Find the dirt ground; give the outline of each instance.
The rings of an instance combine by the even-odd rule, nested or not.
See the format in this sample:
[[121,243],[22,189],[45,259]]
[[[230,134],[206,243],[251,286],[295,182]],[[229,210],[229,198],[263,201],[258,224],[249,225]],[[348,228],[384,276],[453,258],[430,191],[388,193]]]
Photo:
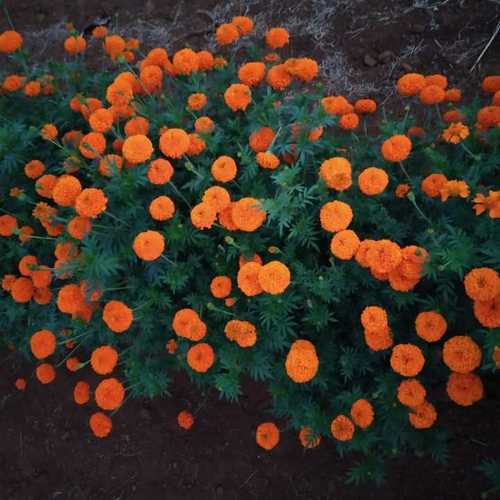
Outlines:
[[[484,477],[474,469],[484,459],[500,455],[500,392],[496,381],[483,401],[468,409],[448,405],[444,397],[438,403],[440,418],[454,435],[448,466],[437,465],[428,457],[405,456],[388,463],[387,481],[381,488],[346,486],[345,473],[355,459],[339,460],[333,441],[324,439],[319,449],[303,451],[294,432],[283,432],[281,444],[269,454],[255,445],[255,426],[270,418],[270,400],[262,387],[247,381],[241,406],[218,401],[216,394],[201,395],[184,377],[175,378],[171,398],[148,401],[128,401],[115,417],[112,436],[99,441],[91,436],[87,422],[92,409],[78,407],[72,401],[72,387],[80,377],[88,378],[88,372],[73,374],[60,372],[55,383],[44,388],[32,377],[33,367],[14,354],[2,353],[0,357],[0,427],[3,431],[0,449],[0,500],[200,499],[307,499],[315,500],[394,499],[477,500],[488,487]],[[405,71],[442,72],[449,77],[451,84],[470,92],[484,74],[500,73],[500,35],[495,39],[474,70],[470,71],[495,30],[500,14],[498,0],[259,0],[217,2],[213,0],[148,0],[144,3],[130,0],[39,0],[5,0],[13,25],[25,35],[27,45],[38,59],[60,53],[65,34],[64,21],[71,20],[82,30],[97,17],[111,15],[117,32],[143,39],[143,50],[162,45],[171,52],[187,44],[199,50],[213,44],[213,26],[245,12],[256,20],[258,34],[266,27],[280,25],[289,28],[293,36],[289,53],[317,57],[331,91],[352,97],[373,96],[381,102],[395,103],[394,80]],[[196,413],[196,422],[190,432],[177,428],[176,414],[184,408]],[[15,391],[14,382],[19,375],[29,379],[26,392]],[[0,13],[0,30],[8,28],[7,18]]]

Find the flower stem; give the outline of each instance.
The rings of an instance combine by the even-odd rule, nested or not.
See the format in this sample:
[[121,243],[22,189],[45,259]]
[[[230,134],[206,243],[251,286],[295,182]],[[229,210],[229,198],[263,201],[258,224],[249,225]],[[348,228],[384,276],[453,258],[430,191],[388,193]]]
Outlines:
[[175,185],[172,181],[168,181],[170,182],[168,183],[172,188],[179,196],[188,206],[191,210],[192,207],[185,197]]

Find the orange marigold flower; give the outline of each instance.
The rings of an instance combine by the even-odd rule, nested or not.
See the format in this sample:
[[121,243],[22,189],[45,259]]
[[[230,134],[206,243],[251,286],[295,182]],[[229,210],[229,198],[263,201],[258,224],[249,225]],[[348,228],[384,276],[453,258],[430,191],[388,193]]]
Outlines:
[[256,86],[260,84],[263,80],[265,76],[266,70],[265,64],[261,62],[250,62],[242,65],[238,72],[238,77],[241,82],[246,85],[250,87]]
[[295,383],[306,383],[312,380],[317,374],[319,367],[319,361],[314,344],[307,340],[300,339],[293,342],[287,355],[285,363],[285,366],[287,374]]
[[69,36],[64,42],[64,47],[65,51],[71,54],[77,54],[82,53],[85,51],[87,44],[85,39],[81,36]]
[[402,76],[397,82],[397,89],[398,93],[402,96],[414,96],[420,93],[421,90],[425,87],[426,83],[425,78],[423,75],[416,73],[409,73]]
[[444,101],[445,97],[445,91],[440,86],[436,85],[427,85],[420,91],[419,96],[421,102],[426,105],[433,105],[438,104]]
[[122,149],[123,156],[128,161],[133,164],[143,163],[150,158],[153,152],[153,146],[150,140],[147,136],[138,134],[138,135],[129,136],[124,142]]
[[[238,228],[234,222],[233,218],[232,213],[234,202],[230,202],[228,205],[218,212],[218,219],[221,226],[230,231],[236,231]],[[215,205],[214,208],[215,210]]]
[[448,82],[447,77],[441,74],[432,74],[434,75],[429,75],[425,77],[425,85],[428,86],[434,85],[439,87],[443,89],[444,90],[448,86]]
[[400,247],[396,243],[389,240],[380,240],[373,243],[369,249],[366,256],[370,268],[379,273],[388,273],[395,269],[400,263],[402,259],[402,253]]
[[461,90],[457,88],[451,88],[445,91],[445,101],[450,102],[458,102],[461,100],[462,96]]
[[443,202],[447,201],[449,197],[456,197],[467,198],[470,193],[470,189],[465,181],[457,180],[447,180],[444,184],[440,191],[441,199]]
[[109,56],[114,60],[121,54],[125,51],[126,47],[126,43],[124,39],[120,36],[116,35],[112,35],[110,36],[106,36],[104,40],[104,49]]
[[23,38],[18,32],[13,30],[9,30],[4,32],[0,34],[0,53],[4,53],[9,54],[14,52],[18,50],[22,46],[23,42]]
[[25,85],[24,90],[24,94],[28,97],[35,97],[39,95],[41,91],[41,84],[37,81],[30,81]]
[[448,180],[445,175],[439,173],[431,174],[422,180],[421,184],[421,188],[424,193],[428,196],[434,198],[440,196],[440,192],[444,187]]
[[82,187],[80,181],[76,177],[69,175],[62,175],[57,181],[52,190],[52,197],[58,205],[66,207],[74,205],[77,197],[82,191]]
[[247,321],[234,320],[230,320],[226,325],[224,331],[226,336],[229,340],[234,341],[242,348],[247,348],[251,347],[256,344],[257,337],[255,325]]
[[278,64],[271,67],[267,72],[266,81],[273,89],[278,91],[282,91],[290,85],[292,81],[292,77],[286,68],[285,64]]
[[477,375],[473,373],[458,373],[452,372],[449,377],[447,384],[447,393],[451,400],[461,406],[470,406],[482,399],[484,390],[481,378]]
[[367,428],[373,423],[374,417],[374,412],[372,404],[368,400],[364,399],[359,399],[353,403],[350,413],[352,419],[357,426],[363,429]]
[[97,132],[104,133],[108,131],[112,128],[114,120],[113,115],[109,109],[104,108],[100,108],[95,111],[90,115],[89,120],[89,124],[93,131]]
[[451,125],[443,131],[442,137],[446,142],[454,144],[458,144],[469,136],[469,128],[461,122],[456,123],[451,123]]
[[355,102],[354,107],[354,111],[359,114],[371,114],[376,112],[377,106],[376,101],[372,99],[360,99]]
[[32,227],[28,226],[22,226],[19,230],[19,239],[21,243],[24,243],[30,240],[30,237],[34,234],[34,230]]
[[415,407],[421,405],[425,401],[426,393],[426,388],[416,379],[412,378],[401,381],[398,387],[397,394],[398,400],[404,405],[410,407]]
[[94,28],[92,32],[92,37],[96,38],[97,39],[101,39],[105,37],[107,35],[108,31],[107,27],[105,26],[98,26]]
[[247,262],[241,266],[238,272],[237,277],[237,282],[238,286],[243,293],[247,296],[255,296],[259,294],[263,291],[258,278],[261,267],[262,269],[262,264],[255,262]]
[[194,423],[194,418],[192,414],[186,410],[182,410],[177,416],[177,420],[179,427],[184,428],[182,429],[188,430],[191,428]]
[[17,378],[15,382],[15,387],[20,391],[24,391],[26,388],[27,384],[25,379],[23,378]]
[[481,325],[488,328],[496,328],[500,327],[500,293],[495,298],[490,300],[484,301],[475,301],[473,307],[474,315]]
[[232,157],[226,156],[219,156],[213,163],[211,167],[211,173],[214,178],[215,179],[220,182],[228,182],[232,180],[236,177],[237,171],[237,167],[236,163]]
[[25,276],[31,276],[33,272],[38,266],[38,261],[36,257],[31,255],[26,255],[20,259],[18,266],[20,273]]
[[45,124],[42,128],[40,133],[43,139],[48,140],[54,141],[57,137],[58,133],[58,129],[55,125],[48,123],[50,124]]
[[52,198],[52,193],[55,186],[59,179],[54,175],[49,174],[47,175],[43,175],[39,178],[38,178],[36,183],[35,188],[38,194],[46,198]]
[[201,202],[192,208],[190,214],[191,221],[194,226],[201,230],[206,229],[210,229],[216,221],[217,217],[217,213],[213,206],[205,202]]
[[107,437],[110,433],[112,429],[112,421],[110,417],[105,414],[101,412],[97,412],[92,414],[89,420],[89,424],[91,429],[95,436],[99,438],[103,438]]
[[87,234],[91,233],[92,227],[92,222],[88,217],[76,216],[69,221],[67,226],[67,230],[70,235],[74,238],[79,240],[83,240]]
[[104,176],[111,177],[114,171],[120,172],[122,168],[123,164],[123,159],[121,156],[114,154],[107,154],[100,160],[98,168],[100,174]]
[[172,327],[178,336],[187,338],[193,341],[199,341],[206,335],[207,329],[206,325],[200,318],[195,310],[188,308],[183,308],[175,313],[172,323]]
[[240,268],[241,270],[241,267],[248,263],[253,262],[263,265],[263,263],[262,258],[257,254],[253,254],[250,258],[246,258],[242,255],[241,254],[238,260],[239,269]]
[[213,278],[210,285],[210,290],[213,296],[217,298],[226,298],[231,294],[232,286],[231,278],[228,276],[218,276]]
[[189,109],[198,111],[199,110],[200,110],[207,104],[208,100],[206,95],[202,93],[192,93],[188,98],[187,104]]
[[143,92],[152,93],[161,90],[163,83],[163,73],[162,69],[158,66],[154,65],[149,65],[142,68],[139,77],[141,84]]
[[103,310],[103,320],[111,331],[118,333],[121,333],[127,330],[131,325],[133,321],[133,311],[127,305],[120,301],[112,300],[107,302]]
[[379,168],[373,167],[368,167],[362,171],[358,177],[358,184],[361,192],[368,196],[372,196],[377,195],[383,192],[386,188],[389,182],[389,178],[385,170]]
[[50,303],[52,297],[52,293],[50,289],[45,287],[41,287],[43,288],[35,288],[33,294],[33,298],[37,304],[42,305],[46,305]]
[[350,230],[341,230],[334,235],[330,243],[330,250],[333,255],[338,258],[344,260],[349,260],[353,258],[357,251],[360,245],[360,241],[357,235],[354,231]]
[[181,75],[188,75],[199,70],[199,60],[197,54],[192,50],[188,48],[184,48],[176,52],[173,57],[173,63],[174,69],[176,74]]
[[361,323],[365,329],[374,330],[382,330],[388,327],[388,319],[386,311],[382,308],[378,306],[366,306],[362,312],[361,317]]
[[208,117],[205,116],[197,118],[194,124],[195,131],[198,133],[209,134],[214,130],[215,126],[214,122]]
[[129,82],[124,80],[120,80],[108,86],[106,92],[106,98],[108,102],[114,106],[118,107],[122,107],[127,106],[133,97],[133,90],[132,86]]
[[275,27],[277,28],[272,28],[266,32],[265,36],[265,40],[268,47],[272,49],[277,49],[283,47],[289,43],[289,34],[287,30],[280,27]]
[[329,188],[339,191],[343,191],[349,188],[352,184],[352,170],[351,163],[346,159],[342,157],[334,157],[324,161],[321,165],[319,171],[319,175]]
[[127,121],[124,127],[124,130],[127,137],[137,135],[141,135],[146,136],[149,132],[150,124],[149,126],[149,121],[145,118],[141,116],[137,116]]
[[342,115],[339,121],[339,124],[342,129],[349,130],[353,130],[357,128],[359,124],[359,118],[357,114],[355,113],[348,113]]
[[206,50],[202,50],[197,53],[198,61],[198,67],[199,71],[207,71],[213,69],[214,65],[214,58],[211,52],[210,52]]
[[371,246],[374,242],[375,241],[370,239],[366,239],[361,241],[357,251],[355,255],[355,259],[357,263],[361,266],[365,268],[369,268],[369,264],[367,263],[366,256],[367,252]]
[[83,304],[84,303],[84,299],[83,295],[79,286],[75,284],[69,284],[64,286],[58,291],[57,305],[60,311],[64,313],[71,314],[76,314]]
[[417,406],[411,408],[409,415],[409,420],[412,426],[417,429],[426,429],[432,427],[437,418],[437,413],[434,406],[428,401],[424,401],[424,402]]
[[290,75],[304,82],[310,82],[316,78],[319,71],[319,67],[316,61],[312,59],[308,58],[291,58],[284,62],[286,68]]
[[162,185],[168,183],[171,179],[174,173],[173,165],[167,160],[159,158],[155,160],[150,163],[147,173],[148,180],[153,184],[158,185]]
[[415,127],[410,127],[407,132],[408,137],[416,137],[421,139],[425,137],[425,130],[421,127],[413,126]]
[[308,140],[314,142],[320,139],[323,134],[325,128],[321,126],[310,130],[308,134]]
[[279,167],[280,161],[278,157],[272,153],[268,151],[262,152],[257,153],[256,158],[258,165],[263,168],[273,170]]
[[226,189],[219,186],[213,186],[207,189],[206,189],[202,197],[202,201],[212,206],[218,215],[223,209],[229,206],[231,202],[231,198],[229,193]]
[[399,162],[405,160],[409,156],[412,147],[412,143],[410,139],[405,135],[395,135],[383,142],[381,149],[381,153],[383,157],[386,161],[395,162]]
[[149,212],[151,216],[154,220],[163,221],[171,219],[174,215],[175,211],[175,207],[174,203],[170,197],[162,195],[154,199],[149,206]]
[[224,93],[224,99],[227,105],[231,110],[235,112],[239,110],[245,111],[252,99],[252,94],[250,89],[247,85],[243,84],[233,84],[228,87]]
[[320,444],[321,440],[321,435],[315,434],[311,428],[307,426],[305,426],[300,429],[299,436],[299,440],[301,444],[304,448],[311,449],[316,447]]
[[52,331],[44,329],[36,332],[31,336],[30,341],[30,347],[33,354],[37,359],[43,359],[51,355],[55,352],[56,346],[56,338]]
[[330,232],[336,232],[344,230],[349,226],[353,218],[353,213],[351,207],[346,203],[336,200],[335,201],[329,202],[322,206],[320,210],[320,220],[322,228]]
[[94,396],[97,404],[101,409],[108,410],[114,410],[120,407],[123,402],[125,394],[125,390],[122,384],[115,378],[108,378],[101,381],[96,388]]
[[214,364],[215,360],[215,354],[213,348],[207,343],[199,343],[191,347],[190,347],[187,353],[187,362],[190,367],[196,372],[203,373],[207,372],[210,367]]
[[393,370],[401,375],[408,377],[415,377],[422,369],[426,360],[420,348],[412,344],[398,344],[393,347],[390,362]]
[[231,23],[235,26],[236,26],[241,35],[247,35],[251,33],[253,29],[254,24],[252,19],[246,16],[235,16],[234,18],[233,16]]
[[443,121],[448,124],[466,121],[464,116],[460,111],[455,109],[452,109],[447,111],[443,114]]
[[481,350],[477,343],[469,336],[455,336],[445,341],[443,348],[443,360],[450,370],[460,373],[467,373],[471,372],[480,366],[482,355]]
[[43,384],[48,384],[54,381],[56,376],[56,372],[54,368],[51,364],[45,363],[41,363],[36,369],[36,376],[39,381]]
[[177,159],[183,156],[188,151],[190,144],[190,140],[188,135],[183,129],[170,128],[160,136],[159,146],[162,153],[167,157]]
[[8,92],[14,92],[20,90],[24,84],[27,78],[17,75],[13,74],[14,75],[8,75],[4,80],[0,88]]
[[226,23],[219,26],[216,31],[216,38],[217,44],[222,46],[232,44],[240,38],[240,33],[238,29],[234,24],[230,23]]
[[263,225],[267,216],[266,212],[262,209],[258,200],[251,197],[245,197],[232,204],[231,213],[233,222],[238,229],[247,232],[253,232]]
[[249,138],[249,144],[252,150],[257,153],[267,151],[274,139],[275,135],[274,131],[268,127],[262,127],[252,133]]
[[166,349],[169,354],[173,354],[177,351],[178,345],[175,339],[171,339],[167,341],[166,345]]
[[499,90],[500,90],[500,75],[494,75],[492,76],[487,76],[483,79],[482,84],[482,90],[486,92],[494,94],[495,93]]
[[473,201],[475,204],[473,208],[476,214],[479,215],[488,210],[489,217],[495,219],[500,218],[500,191],[491,191],[490,189],[488,197],[481,193],[478,193],[475,197]]
[[106,210],[106,207],[108,199],[101,189],[93,188],[86,188],[77,197],[75,203],[75,209],[78,214],[83,217],[87,217],[93,219]]
[[487,106],[480,109],[477,114],[476,119],[479,124],[484,128],[489,128],[498,125],[500,122],[500,106]]
[[165,240],[162,234],[156,231],[149,230],[139,233],[135,238],[133,244],[133,250],[140,259],[147,261],[153,261],[160,257],[165,248]]
[[16,281],[17,277],[11,274],[7,274],[3,276],[2,281],[2,286],[3,290],[7,291],[11,291],[12,286],[15,281]]
[[0,218],[0,236],[4,236],[7,237],[12,235],[17,227],[17,220],[14,216],[8,215],[2,215]]
[[117,363],[118,359],[118,354],[116,350],[112,347],[107,345],[95,349],[92,353],[90,362],[93,369],[97,374],[104,375],[110,374],[114,369]]
[[272,422],[261,423],[257,428],[256,433],[256,443],[262,448],[269,451],[275,447],[279,443],[280,437],[280,433],[278,427]]
[[341,96],[329,96],[321,99],[321,104],[325,112],[329,114],[341,116],[347,114],[353,113],[354,108],[345,97]]
[[353,423],[347,416],[343,415],[339,415],[334,419],[332,420],[330,428],[331,428],[331,432],[334,438],[340,441],[347,441],[351,440],[354,434],[355,428]]
[[75,402],[80,405],[84,405],[89,401],[90,397],[90,387],[88,383],[84,381],[79,381],[75,386],[73,392],[73,397]]
[[291,280],[291,274],[289,268],[284,264],[278,261],[271,261],[260,268],[258,275],[258,280],[261,287],[266,293],[269,293],[274,295],[283,293],[289,285]]
[[415,324],[417,335],[428,342],[438,342],[443,336],[447,329],[447,323],[444,317],[439,313],[435,311],[426,311],[418,314],[415,321]]
[[91,132],[82,137],[79,147],[79,151],[85,158],[90,159],[94,159],[102,155],[106,148],[106,140],[103,134],[98,132]]

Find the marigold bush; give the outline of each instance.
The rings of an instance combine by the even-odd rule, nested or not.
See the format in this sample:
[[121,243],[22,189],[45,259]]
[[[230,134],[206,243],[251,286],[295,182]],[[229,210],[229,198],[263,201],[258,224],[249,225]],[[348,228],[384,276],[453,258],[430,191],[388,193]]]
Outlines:
[[[31,66],[21,35],[11,32],[0,33],[0,222],[2,343],[13,345],[37,363],[36,376],[43,385],[52,382],[64,361],[73,372],[89,363],[102,380],[93,387],[81,379],[74,387],[74,402],[93,406],[89,427],[99,439],[110,435],[113,425],[108,411],[115,411],[130,397],[166,395],[174,372],[184,370],[197,385],[215,387],[222,397],[236,402],[244,376],[264,383],[271,392],[275,413],[296,430],[303,447],[314,448],[325,438],[334,439],[340,453],[354,450],[382,458],[413,448],[443,460],[448,432],[440,422],[435,390],[445,388],[451,403],[466,407],[480,401],[486,390],[481,379],[498,369],[500,338],[500,194],[498,183],[500,109],[497,97],[499,76],[489,75],[470,105],[443,75],[405,74],[396,83],[397,92],[408,108],[407,116],[383,120],[373,96],[328,96],[319,80],[318,64],[310,58],[287,58],[292,33],[280,27],[270,28],[259,43],[250,44],[253,20],[240,16],[216,29],[217,55],[207,50],[152,48],[138,63],[133,62],[138,44],[98,28],[86,43],[72,32],[61,44],[69,53],[67,63]],[[256,427],[256,443],[268,451],[279,445],[279,427],[269,421]],[[90,71],[80,56],[91,44],[102,46],[103,71]],[[183,412],[178,423],[185,429],[193,423]],[[361,133],[372,120],[371,134]],[[79,349],[77,359],[68,349]]]

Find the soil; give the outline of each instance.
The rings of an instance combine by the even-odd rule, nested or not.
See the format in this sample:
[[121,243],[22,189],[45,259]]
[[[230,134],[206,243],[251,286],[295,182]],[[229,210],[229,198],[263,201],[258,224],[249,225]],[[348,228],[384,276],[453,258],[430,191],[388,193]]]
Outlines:
[[[43,386],[32,377],[33,367],[16,354],[3,353],[0,357],[0,426],[3,435],[0,450],[0,500],[167,499],[339,499],[478,499],[489,486],[475,467],[485,458],[494,458],[500,448],[500,401],[498,381],[489,388],[486,398],[471,408],[452,407],[443,396],[437,403],[440,419],[453,434],[448,465],[437,465],[428,457],[404,456],[387,463],[387,481],[382,487],[345,485],[345,474],[356,458],[339,459],[333,441],[324,439],[318,449],[304,451],[294,431],[283,431],[279,447],[266,453],[255,445],[255,426],[270,419],[270,399],[262,386],[246,380],[244,395],[239,405],[219,401],[215,392],[200,394],[183,375],[175,377],[170,398],[128,401],[114,417],[114,429],[109,438],[100,441],[91,435],[87,421],[93,409],[77,406],[71,399],[75,381],[91,377],[86,370],[75,375],[61,369],[54,384]],[[383,102],[396,103],[393,80],[406,71],[441,72],[449,76],[451,84],[470,92],[485,74],[500,73],[500,35],[496,38],[473,71],[469,71],[494,32],[500,13],[500,5],[494,0],[256,0],[219,2],[212,0],[167,1],[99,0],[47,1],[5,0],[13,25],[24,34],[27,45],[39,59],[60,53],[65,33],[63,21],[72,20],[81,31],[99,16],[112,15],[115,31],[144,40],[144,51],[159,44],[172,51],[186,44],[203,49],[213,37],[204,31],[207,26],[227,21],[232,15],[247,13],[255,18],[259,34],[265,26],[284,25],[294,34],[289,53],[314,56],[321,62],[332,92],[345,94],[350,97],[373,96]],[[196,414],[195,424],[189,432],[178,428],[175,415],[184,408]],[[16,390],[13,383],[18,376],[28,377],[28,387],[23,393]],[[1,18],[0,31],[8,28],[7,18]]]

